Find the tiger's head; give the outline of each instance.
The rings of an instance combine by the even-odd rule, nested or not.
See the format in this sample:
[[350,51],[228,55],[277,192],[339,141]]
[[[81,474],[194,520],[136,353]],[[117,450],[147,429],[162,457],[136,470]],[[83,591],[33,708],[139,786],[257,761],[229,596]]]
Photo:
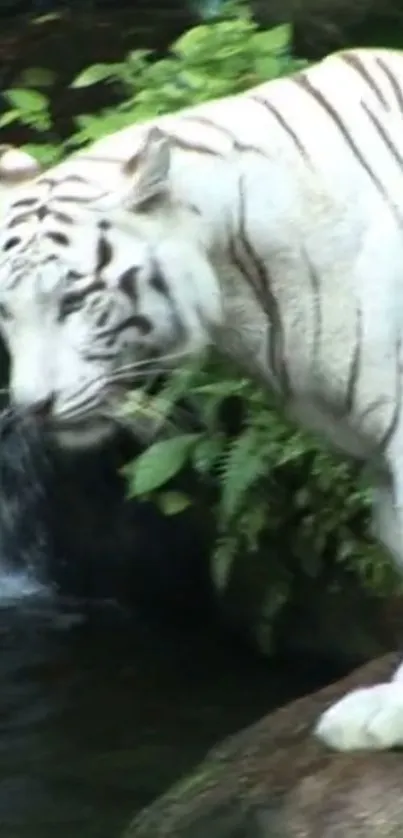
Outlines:
[[139,152],[123,165],[115,163],[113,183],[99,176],[101,163],[96,166],[97,177],[91,177],[91,164],[77,158],[44,173],[27,153],[11,148],[0,150],[0,331],[10,355],[9,401],[18,409],[35,415],[61,446],[68,447],[92,446],[111,436],[117,427],[114,413],[129,390],[201,351],[210,341],[210,329],[220,318],[220,291],[204,245],[201,220],[194,208],[181,206],[173,198],[170,182],[172,160],[170,141],[157,129],[150,129]]

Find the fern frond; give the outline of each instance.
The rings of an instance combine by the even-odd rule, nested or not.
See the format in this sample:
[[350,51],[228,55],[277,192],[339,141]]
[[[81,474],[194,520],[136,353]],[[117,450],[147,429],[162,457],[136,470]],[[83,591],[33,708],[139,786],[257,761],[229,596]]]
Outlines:
[[248,491],[265,472],[266,468],[266,462],[261,453],[260,442],[260,436],[252,425],[244,430],[237,439],[229,443],[221,461],[220,468],[221,496],[219,507],[219,515],[220,523],[225,526],[234,517],[245,502]]
[[234,561],[238,552],[239,544],[239,540],[236,533],[227,534],[223,537],[217,539],[211,560],[211,570],[213,582],[217,591],[221,592],[225,589],[231,569],[233,561]]

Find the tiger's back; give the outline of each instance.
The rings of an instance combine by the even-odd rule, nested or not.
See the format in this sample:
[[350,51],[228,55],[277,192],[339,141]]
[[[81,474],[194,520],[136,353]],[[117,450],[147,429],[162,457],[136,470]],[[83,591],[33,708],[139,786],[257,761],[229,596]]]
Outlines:
[[357,49],[333,54],[306,70],[264,83],[243,93],[211,101],[123,129],[92,144],[88,149],[79,152],[53,170],[65,173],[70,169],[86,172],[88,180],[115,187],[119,182],[120,166],[140,152],[145,137],[152,126],[156,125],[172,139],[173,146],[193,156],[198,165],[214,155],[223,158],[232,157],[234,151],[264,155],[267,159],[295,167],[296,174],[313,167],[318,179],[321,175],[329,188],[339,189],[342,165],[346,186],[360,179],[365,187],[367,175],[385,198],[392,203],[394,196],[399,204],[400,190],[396,187],[396,171],[393,164],[400,166],[403,142],[400,138],[403,115],[403,52],[383,49]]
[[[104,176],[105,159],[109,156],[118,163],[123,162],[140,150],[145,134],[155,124],[172,138],[174,146],[200,159],[215,155],[225,158],[233,155],[233,151],[261,154],[270,160],[294,166],[297,174],[307,168],[313,168],[317,176],[324,178],[329,188],[340,188],[341,165],[346,185],[360,178],[365,187],[367,174],[380,192],[393,202],[396,171],[393,164],[400,166],[403,142],[400,138],[403,115],[403,53],[384,49],[357,49],[334,54],[306,70],[264,83],[243,93],[208,102],[137,125],[131,126],[98,141],[83,153],[95,177]],[[72,158],[74,166],[82,156],[81,152]],[[401,191],[396,190],[398,204]],[[102,166],[96,165],[98,156]]]

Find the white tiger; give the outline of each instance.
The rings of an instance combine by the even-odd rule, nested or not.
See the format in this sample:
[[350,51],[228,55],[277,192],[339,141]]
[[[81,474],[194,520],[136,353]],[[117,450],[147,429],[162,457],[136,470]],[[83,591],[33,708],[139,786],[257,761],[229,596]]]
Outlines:
[[[374,526],[402,570],[403,566],[403,53],[370,49],[341,52],[294,76],[266,83],[244,94],[215,101],[120,131],[43,174],[26,153],[7,149],[0,160],[0,330],[11,354],[10,397],[23,410],[34,411],[62,446],[92,445],[113,432],[116,406],[133,383],[144,381],[157,368],[174,366],[214,344],[276,392],[289,413],[372,467],[374,476]],[[316,734],[335,749],[380,749],[403,743],[403,684],[400,670],[391,682],[352,693],[327,711],[317,723]]]

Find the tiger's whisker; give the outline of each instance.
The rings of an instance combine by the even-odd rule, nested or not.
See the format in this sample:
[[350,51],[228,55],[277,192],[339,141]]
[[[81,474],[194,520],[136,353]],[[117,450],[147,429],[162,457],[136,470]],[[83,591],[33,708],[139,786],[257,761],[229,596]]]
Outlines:
[[117,369],[114,373],[114,375],[124,374],[133,372],[145,374],[143,372],[149,370],[155,375],[167,373],[167,369],[164,367],[164,363],[179,360],[185,356],[183,352],[180,352],[169,355],[163,356],[156,361],[156,359],[142,359],[144,360],[125,364]]

